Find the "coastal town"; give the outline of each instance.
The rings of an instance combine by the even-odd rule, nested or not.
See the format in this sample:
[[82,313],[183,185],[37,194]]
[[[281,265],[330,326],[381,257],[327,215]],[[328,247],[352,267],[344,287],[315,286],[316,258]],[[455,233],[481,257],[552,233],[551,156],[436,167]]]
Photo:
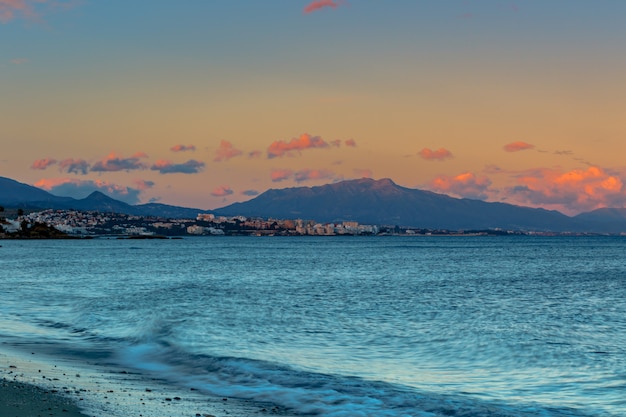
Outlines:
[[49,209],[27,213],[20,213],[14,218],[0,217],[0,238],[77,238],[112,237],[149,238],[162,238],[188,236],[297,236],[388,235],[394,234],[411,235],[456,234],[511,234],[519,232],[507,231],[455,231],[423,229],[394,226],[367,225],[352,221],[320,223],[313,220],[248,218],[243,216],[234,216],[230,217],[201,213],[192,219],[173,219],[91,211],[61,210]]
[[71,237],[123,236],[138,237],[215,236],[249,235],[264,236],[280,235],[285,236],[310,235],[375,235],[381,231],[376,225],[361,225],[356,222],[346,222],[321,224],[314,221],[298,219],[294,220],[251,218],[240,216],[227,217],[201,213],[194,219],[171,219],[114,213],[104,213],[93,211],[57,210],[48,209],[41,211],[23,214],[14,219],[5,218],[0,223],[0,235],[8,236],[33,229],[38,225],[45,225]]

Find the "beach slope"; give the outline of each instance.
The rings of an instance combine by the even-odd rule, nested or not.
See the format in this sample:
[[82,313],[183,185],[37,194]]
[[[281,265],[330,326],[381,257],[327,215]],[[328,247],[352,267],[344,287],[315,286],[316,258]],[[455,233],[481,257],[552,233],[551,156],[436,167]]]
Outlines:
[[74,403],[69,399],[47,390],[36,386],[15,381],[8,379],[2,379],[0,383],[0,417],[24,417],[53,416],[76,417],[86,417]]

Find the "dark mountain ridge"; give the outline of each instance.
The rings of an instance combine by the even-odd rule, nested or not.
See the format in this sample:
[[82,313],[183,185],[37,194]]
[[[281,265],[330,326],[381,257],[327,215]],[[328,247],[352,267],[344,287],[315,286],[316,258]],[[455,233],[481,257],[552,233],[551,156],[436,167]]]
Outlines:
[[62,197],[56,196],[44,190],[6,178],[0,176],[0,206],[30,209],[59,209],[89,211],[108,212],[142,216],[148,216],[170,218],[195,218],[198,213],[211,213],[211,211],[153,203],[138,205],[131,205],[112,198],[99,191],[95,191],[83,199],[76,199],[69,197]]
[[455,230],[464,229],[482,229],[497,228],[523,230],[567,231],[584,229],[584,225],[573,219],[558,212],[518,206],[502,203],[490,203],[477,200],[453,198],[449,196],[426,191],[399,186],[389,179],[360,179],[316,187],[300,187],[281,189],[271,189],[251,200],[241,203],[237,203],[215,210],[220,214],[268,217],[314,219],[321,222],[356,221],[366,224],[379,224]]
[[55,196],[43,190],[0,176],[0,205],[7,207],[67,209],[118,213],[169,218],[194,218],[199,213],[212,213],[221,215],[272,218],[315,220],[321,222],[357,221],[362,224],[391,225],[421,228],[457,230],[495,229],[538,231],[620,233],[626,232],[626,209],[601,209],[571,217],[555,211],[468,199],[455,198],[442,194],[399,186],[389,179],[359,179],[312,187],[297,187],[281,189],[271,189],[248,201],[229,205],[216,210],[205,210],[154,203],[131,205],[109,197],[97,191],[82,199]]
[[59,197],[39,188],[22,183],[9,178],[0,177],[0,204],[8,207],[22,205],[29,205],[33,202],[40,202],[43,204],[54,204],[66,202],[74,200],[74,199],[67,197]]

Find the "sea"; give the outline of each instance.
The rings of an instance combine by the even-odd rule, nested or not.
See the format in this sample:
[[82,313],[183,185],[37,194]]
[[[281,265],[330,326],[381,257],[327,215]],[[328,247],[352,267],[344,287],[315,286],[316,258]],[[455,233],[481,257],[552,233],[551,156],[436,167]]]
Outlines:
[[[626,416],[626,236],[382,236],[276,237],[196,237],[180,239],[146,240],[104,238],[71,240],[0,240],[0,352],[6,357],[4,371],[50,386],[72,384],[58,388],[79,398],[89,415],[130,416],[202,415],[369,416],[555,417]],[[36,363],[27,372],[7,364],[22,355],[22,362]],[[58,366],[57,379],[44,376]],[[71,383],[62,379],[71,372]]]

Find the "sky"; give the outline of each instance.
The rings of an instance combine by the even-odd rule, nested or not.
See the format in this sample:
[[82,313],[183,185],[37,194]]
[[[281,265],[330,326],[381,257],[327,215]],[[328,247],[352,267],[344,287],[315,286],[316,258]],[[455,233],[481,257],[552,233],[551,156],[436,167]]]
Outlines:
[[182,1],[75,0],[0,0],[0,175],[62,195],[83,198],[96,189],[130,204],[155,202],[210,210],[250,199],[271,188],[308,187],[361,178],[390,178],[399,185],[467,198],[558,210],[569,215],[604,207],[626,207],[626,0],[318,0]]

